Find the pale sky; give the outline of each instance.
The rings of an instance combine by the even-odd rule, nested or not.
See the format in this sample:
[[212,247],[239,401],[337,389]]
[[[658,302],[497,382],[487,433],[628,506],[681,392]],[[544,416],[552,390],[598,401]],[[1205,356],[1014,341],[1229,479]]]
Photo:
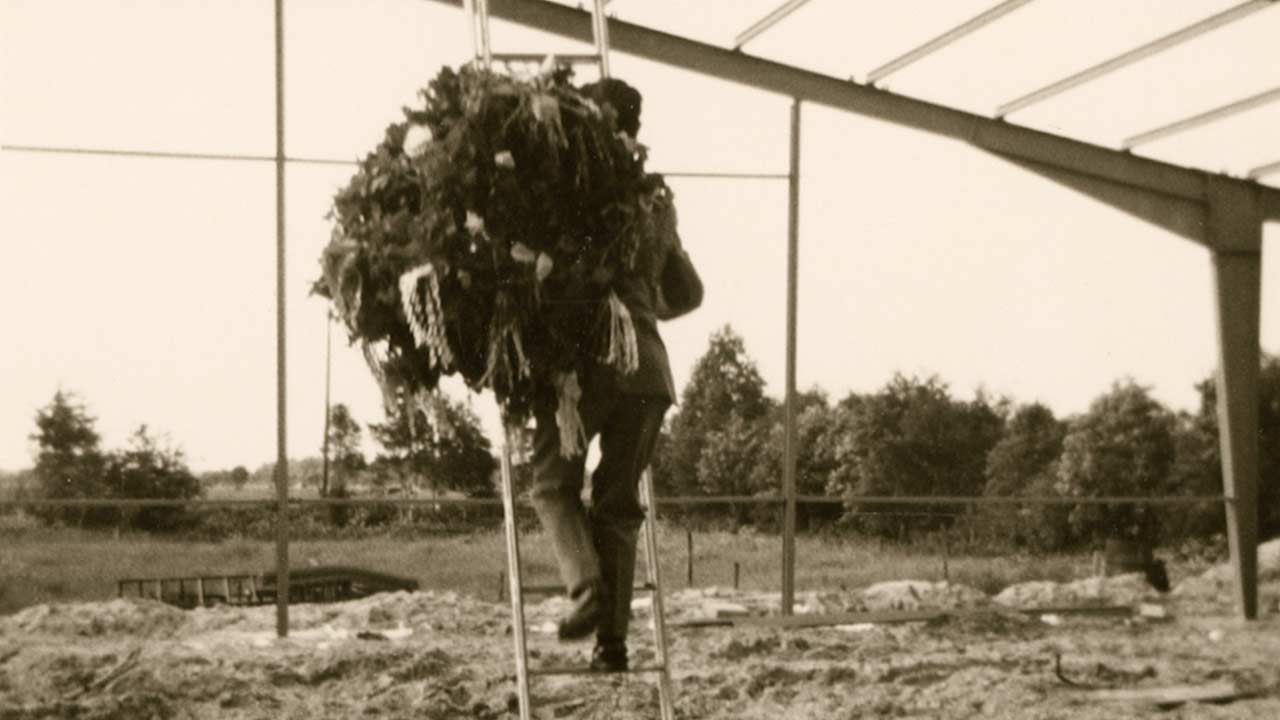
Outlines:
[[[1173,409],[1194,409],[1194,383],[1212,373],[1216,346],[1208,251],[959,143],[808,105],[803,119],[798,385],[823,387],[834,397],[877,390],[896,372],[940,376],[960,398],[978,389],[1049,404],[1059,416],[1081,411],[1116,379],[1131,375]],[[259,465],[276,457],[274,166],[267,162],[172,160],[1,152],[0,215],[5,271],[0,293],[5,341],[0,352],[0,469],[30,465],[35,412],[60,388],[78,393],[95,416],[107,447],[119,447],[139,423],[170,437],[197,470]],[[274,74],[271,0],[0,0],[0,143],[268,156],[274,152]],[[353,159],[368,151],[442,65],[459,65],[470,53],[460,12],[423,0],[291,0],[286,3],[286,137],[289,156]],[[1038,0],[936,56],[889,78],[892,90],[983,113],[1035,87],[1235,4],[1230,0]],[[782,394],[785,354],[786,182],[776,180],[674,179],[683,239],[707,283],[707,301],[699,312],[662,328],[681,386],[713,330],[729,322],[742,336],[775,396]],[[1270,8],[1173,51],[1013,116],[1009,120],[1112,146],[1128,135],[1280,85],[1280,8]],[[612,70],[646,95],[641,140],[650,145],[653,170],[785,172],[790,100],[615,54]],[[745,50],[860,81],[870,69],[994,4],[994,0],[815,0]],[[323,420],[325,304],[307,294],[330,230],[323,216],[353,167],[293,164],[287,172],[288,437],[290,457],[319,454]],[[1146,155],[1234,174],[1280,158],[1280,102],[1142,149]],[[609,7],[623,18],[723,45],[782,0],[614,0]],[[359,354],[335,332],[332,393],[364,423],[381,420],[379,393]],[[1262,336],[1264,349],[1280,352],[1280,267],[1274,223],[1265,236]],[[495,22],[494,47],[512,51],[583,51],[579,46]],[[492,396],[479,396],[473,406],[494,427]]]

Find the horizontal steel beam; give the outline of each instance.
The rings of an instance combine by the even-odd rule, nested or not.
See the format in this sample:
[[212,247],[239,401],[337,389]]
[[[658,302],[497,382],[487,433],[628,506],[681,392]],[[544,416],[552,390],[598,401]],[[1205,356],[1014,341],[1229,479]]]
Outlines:
[[999,106],[996,112],[997,117],[1002,117],[1040,102],[1182,44],[1273,5],[1276,0],[1248,0],[1240,4],[1140,46],[1108,59]]
[[1255,167],[1248,171],[1247,176],[1252,179],[1256,179],[1278,173],[1280,173],[1280,160]]
[[[262,155],[156,151],[129,149],[109,149],[99,148],[21,145],[0,145],[0,151],[11,152],[140,158],[149,159],[173,159],[206,161],[275,162],[276,157]],[[791,176],[787,173],[754,172],[676,171],[666,172],[655,171],[667,178],[705,179],[786,180]],[[285,157],[285,163],[355,166],[360,161],[328,158],[300,157]]]
[[[132,149],[115,149],[82,147],[0,144],[0,152],[14,152],[77,155],[125,157],[151,159],[165,159],[215,161],[260,162],[276,162],[277,158],[273,155],[238,154],[234,153],[207,153],[176,151],[159,151]],[[359,161],[327,158],[287,157],[283,160],[288,163],[335,165],[356,165]]]
[[1122,144],[1122,149],[1129,149],[1212,123],[1280,100],[1280,86],[1240,100],[1229,103],[1135,135],[1124,140]]
[[735,49],[740,48],[746,43],[762,34],[792,14],[801,7],[810,1],[808,0],[787,0],[784,4],[775,9],[763,18],[757,21],[736,36],[734,42]]
[[[719,79],[966,142],[988,151],[1054,166],[1060,169],[1164,195],[1200,202],[1207,200],[1206,179],[1208,173],[1056,135],[893,93],[622,21],[610,19],[610,34],[613,50]],[[491,0],[491,14],[498,18],[584,42],[591,42],[591,14],[546,0]],[[1260,205],[1272,219],[1280,220],[1280,190],[1240,179],[1235,181],[1261,192]],[[462,0],[429,0],[458,8]]]
[[1033,0],[1006,0],[998,5],[987,10],[956,27],[952,28],[917,47],[870,71],[866,79],[866,83],[875,83],[891,74],[916,62],[936,52],[1031,2]]

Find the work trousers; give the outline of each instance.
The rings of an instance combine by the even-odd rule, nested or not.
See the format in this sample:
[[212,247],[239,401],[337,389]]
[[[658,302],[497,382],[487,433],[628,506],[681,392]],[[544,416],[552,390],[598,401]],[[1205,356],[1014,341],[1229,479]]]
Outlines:
[[588,441],[599,435],[601,456],[591,478],[590,509],[583,504],[586,453],[567,458],[561,454],[554,400],[535,404],[533,503],[540,520],[553,545],[562,580],[576,605],[598,599],[602,610],[596,637],[601,642],[625,641],[629,622],[638,533],[645,516],[638,495],[638,482],[651,457],[670,399],[655,395],[630,395],[621,393],[604,372],[586,384],[578,408]]

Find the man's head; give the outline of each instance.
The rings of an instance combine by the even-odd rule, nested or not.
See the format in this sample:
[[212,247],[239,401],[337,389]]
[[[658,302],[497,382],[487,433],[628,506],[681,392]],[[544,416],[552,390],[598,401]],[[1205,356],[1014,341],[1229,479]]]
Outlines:
[[599,103],[611,105],[616,112],[618,128],[634,139],[638,133],[642,100],[641,94],[633,87],[623,81],[612,78],[606,78],[600,81],[583,86],[581,90],[583,94]]

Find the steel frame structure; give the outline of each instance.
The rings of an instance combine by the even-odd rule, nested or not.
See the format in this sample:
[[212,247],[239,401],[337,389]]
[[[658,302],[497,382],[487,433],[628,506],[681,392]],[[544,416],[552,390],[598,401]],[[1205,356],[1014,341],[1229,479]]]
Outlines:
[[[1059,497],[858,497],[859,504],[1041,504],[1222,502],[1225,507],[1238,613],[1245,619],[1257,618],[1258,378],[1262,224],[1280,220],[1280,190],[1255,181],[1280,171],[1280,160],[1258,165],[1242,180],[1133,155],[1127,149],[1280,99],[1280,90],[1273,89],[1130,137],[1122,150],[1112,149],[1005,122],[1006,115],[1276,4],[1278,0],[1250,0],[1004,104],[990,118],[745,54],[740,47],[779,23],[810,0],[789,0],[738,35],[732,50],[609,18],[604,29],[616,51],[791,98],[790,165],[788,173],[669,173],[672,177],[788,180],[788,247],[784,473],[782,493],[774,496],[670,497],[657,500],[662,505],[734,503],[780,504],[784,510],[782,612],[791,615],[794,600],[795,516],[798,503],[839,503],[843,499],[796,494],[795,387],[800,179],[800,116],[803,103],[812,103],[959,140],[1209,248],[1214,273],[1218,348],[1217,394],[1225,494],[1220,496],[1063,498]],[[277,411],[276,511],[277,634],[288,635],[288,515],[292,508],[339,505],[425,505],[498,506],[499,500],[436,499],[290,500],[288,492],[285,338],[285,169],[288,163],[352,164],[346,160],[289,157],[285,154],[283,0],[274,0],[276,152],[273,156],[185,153],[7,145],[2,150],[185,159],[273,162],[276,173]],[[482,0],[494,17],[580,41],[592,42],[592,13],[545,0]],[[1031,0],[1005,0],[989,10],[870,71],[869,84],[1020,8]],[[119,507],[164,506],[258,507],[273,501],[100,500],[87,499],[0,501],[0,506]],[[473,0],[429,0],[456,8]]]
[[[783,542],[782,613],[790,615],[794,599],[795,423],[796,285],[798,281],[799,121],[801,103],[810,102],[965,142],[1210,249],[1214,274],[1218,343],[1218,404],[1228,535],[1239,615],[1250,620],[1257,617],[1258,391],[1262,224],[1280,220],[1280,190],[1257,183],[1256,178],[1275,171],[1275,164],[1258,167],[1242,181],[1008,123],[1010,114],[1276,5],[1276,0],[1249,0],[998,106],[994,117],[986,117],[742,53],[741,46],[783,21],[808,0],[789,0],[738,35],[731,50],[614,19],[608,22],[612,47],[617,51],[711,77],[793,98],[789,189],[786,378],[783,493],[785,512]],[[492,16],[585,43],[591,41],[591,14],[547,0],[491,0]],[[870,72],[876,80],[1012,12],[1026,3],[1007,1]],[[1153,131],[1165,134],[1185,130],[1274,100],[1273,90]],[[460,0],[431,0],[456,7]]]

